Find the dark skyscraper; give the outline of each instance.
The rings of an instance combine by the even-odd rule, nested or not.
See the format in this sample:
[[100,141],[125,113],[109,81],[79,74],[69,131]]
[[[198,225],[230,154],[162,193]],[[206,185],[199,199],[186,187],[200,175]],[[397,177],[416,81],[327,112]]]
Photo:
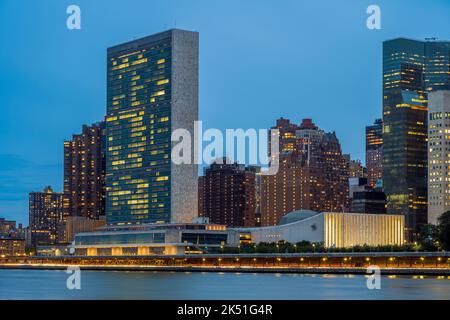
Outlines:
[[405,214],[405,225],[408,232],[409,239],[418,228],[427,221],[427,95],[429,91],[450,88],[449,64],[450,42],[425,42],[406,39],[395,39],[383,43],[383,185],[387,198],[387,212],[391,214]]
[[383,123],[381,119],[376,119],[374,124],[366,127],[366,168],[368,183],[373,187],[375,186],[378,180],[382,179],[382,148],[383,144],[382,139],[382,131]]
[[[121,224],[171,222],[190,222],[197,214],[197,165],[190,159],[192,164],[175,164],[171,157],[171,135],[177,129],[186,129],[194,143],[194,123],[198,118],[198,33],[174,29],[108,48],[107,57],[107,119],[106,132],[107,140],[106,163],[106,218],[108,224]],[[191,155],[195,154],[192,146]]]
[[201,177],[203,188],[201,198],[203,202],[203,216],[209,218],[211,223],[232,226],[239,226],[254,227],[256,223],[255,219],[256,205],[255,181],[256,171],[252,168],[247,168],[243,165],[235,164],[228,164],[224,159],[222,164],[216,162],[210,165],[210,167],[205,169],[205,175]]
[[69,207],[69,212],[70,216],[86,217],[92,219],[97,219],[104,214],[105,206],[105,137],[104,132],[105,122],[100,122],[91,126],[83,125],[81,134],[73,135],[72,140],[64,142],[64,193],[70,198]]

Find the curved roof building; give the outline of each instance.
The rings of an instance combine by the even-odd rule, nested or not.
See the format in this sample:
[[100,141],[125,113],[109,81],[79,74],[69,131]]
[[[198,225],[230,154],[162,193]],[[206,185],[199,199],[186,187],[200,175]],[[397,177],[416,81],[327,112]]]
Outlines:
[[325,247],[334,248],[350,247],[364,244],[373,246],[384,245],[402,245],[404,242],[404,215],[368,214],[364,213],[316,212],[309,210],[298,210],[285,215],[280,221],[278,225],[265,227],[253,228],[240,228],[232,229],[238,235],[240,240],[244,238],[253,243],[287,241],[285,242],[296,243],[303,241],[316,242],[323,242]]
[[302,209],[301,210],[297,210],[287,214],[281,218],[278,224],[279,225],[283,225],[303,220],[319,214],[320,213],[315,211]]

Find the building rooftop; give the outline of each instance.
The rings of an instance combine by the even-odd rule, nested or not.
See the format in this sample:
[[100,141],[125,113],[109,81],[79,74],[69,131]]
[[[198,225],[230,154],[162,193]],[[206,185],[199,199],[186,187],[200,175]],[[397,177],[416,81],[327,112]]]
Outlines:
[[283,225],[306,219],[316,215],[320,213],[318,212],[310,210],[301,209],[303,210],[299,210],[291,212],[282,217],[278,225]]

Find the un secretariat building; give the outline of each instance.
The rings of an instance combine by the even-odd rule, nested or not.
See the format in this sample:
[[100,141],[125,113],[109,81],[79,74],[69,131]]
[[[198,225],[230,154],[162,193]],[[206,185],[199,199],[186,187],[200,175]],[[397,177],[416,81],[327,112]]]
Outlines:
[[107,53],[107,113],[106,138],[107,142],[106,159],[106,219],[108,225],[123,225],[153,223],[189,223],[197,214],[197,166],[193,164],[174,165],[171,160],[171,133],[178,128],[187,129],[193,138],[194,123],[198,118],[198,64],[199,38],[197,32],[174,29],[108,48]]

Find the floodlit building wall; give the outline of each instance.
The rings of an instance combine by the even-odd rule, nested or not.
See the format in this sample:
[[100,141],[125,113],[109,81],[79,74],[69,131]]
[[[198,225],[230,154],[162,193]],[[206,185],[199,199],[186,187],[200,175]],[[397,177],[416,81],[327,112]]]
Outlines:
[[404,217],[400,215],[383,215],[361,214],[323,213],[324,221],[324,245],[327,247],[349,247],[357,245],[369,245],[373,246],[386,245],[402,245],[404,242]]

